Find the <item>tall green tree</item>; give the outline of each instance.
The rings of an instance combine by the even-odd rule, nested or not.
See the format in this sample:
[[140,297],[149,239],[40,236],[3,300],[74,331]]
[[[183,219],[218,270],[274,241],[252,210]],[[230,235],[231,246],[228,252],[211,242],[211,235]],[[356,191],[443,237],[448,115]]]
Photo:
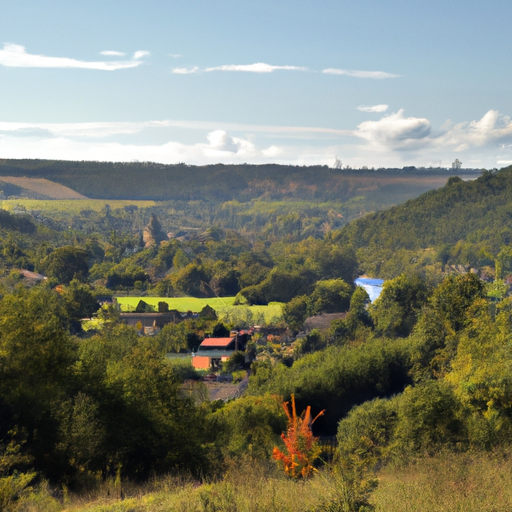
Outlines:
[[301,330],[308,315],[310,301],[308,296],[304,295],[301,295],[294,298],[283,306],[283,317],[286,323],[293,329],[297,331]]
[[75,279],[74,278],[63,290],[61,295],[72,332],[79,332],[81,329],[81,319],[90,317],[99,309],[99,305],[97,301],[93,296],[91,288],[87,285],[82,283]]
[[66,314],[58,294],[46,288],[35,287],[29,290],[21,289],[11,295],[7,295],[0,300],[0,408],[3,412],[0,416],[0,439],[15,427],[26,432],[26,449],[34,458],[34,467],[45,471],[47,475],[59,473],[62,463],[58,460],[55,448],[58,441],[59,409],[74,386],[74,365],[76,358],[74,347],[65,327],[67,323]]
[[443,377],[450,368],[450,362],[456,354],[459,341],[459,335],[471,319],[470,312],[473,304],[485,296],[485,284],[474,274],[469,274],[447,276],[441,284],[436,287],[415,328],[412,338],[414,369],[417,378],[430,377]]
[[352,292],[352,287],[341,279],[331,279],[317,282],[311,295],[311,303],[310,310],[312,314],[327,313],[342,312],[348,310],[350,303],[350,299]]
[[420,310],[426,303],[428,296],[428,290],[424,281],[416,275],[410,276],[403,274],[396,278],[385,282],[382,291],[380,295],[371,308],[371,315],[377,332],[381,335],[390,337],[399,336],[407,336],[412,330],[417,321]]
[[178,468],[199,473],[203,469],[208,470],[208,453],[202,444],[205,434],[203,430],[205,422],[200,412],[189,399],[184,397],[181,390],[181,382],[171,366],[166,363],[158,347],[151,340],[141,337],[121,360],[111,362],[107,365],[105,377],[106,395],[104,415],[107,431],[106,444],[111,461],[122,465],[123,472],[133,477],[146,477],[153,471],[163,472]]
[[89,270],[89,253],[85,250],[78,247],[70,246],[65,246],[56,249],[43,260],[42,266],[48,277],[55,278],[60,284],[68,284],[74,279],[84,282],[87,278]]

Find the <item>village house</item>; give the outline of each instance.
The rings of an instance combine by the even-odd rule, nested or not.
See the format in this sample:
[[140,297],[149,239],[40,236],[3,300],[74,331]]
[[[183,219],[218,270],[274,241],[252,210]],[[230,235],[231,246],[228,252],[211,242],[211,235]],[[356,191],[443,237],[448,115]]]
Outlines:
[[206,338],[200,345],[196,354],[193,353],[192,364],[195,369],[220,369],[223,362],[229,360],[229,359],[235,351],[235,345],[236,337],[227,337],[223,338]]
[[229,337],[207,338],[200,344],[197,353],[193,354],[192,360],[192,364],[195,369],[206,369],[217,370],[221,368],[223,362],[228,361],[235,351],[245,351],[246,345],[250,338],[250,331],[232,331]]

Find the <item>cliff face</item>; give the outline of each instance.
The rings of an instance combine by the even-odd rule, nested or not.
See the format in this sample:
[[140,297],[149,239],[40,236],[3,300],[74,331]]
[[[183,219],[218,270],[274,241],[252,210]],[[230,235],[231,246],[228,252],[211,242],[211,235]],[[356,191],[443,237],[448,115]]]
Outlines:
[[166,240],[167,236],[163,233],[161,225],[154,213],[151,217],[150,221],[143,231],[143,239],[146,248],[158,245],[161,241]]

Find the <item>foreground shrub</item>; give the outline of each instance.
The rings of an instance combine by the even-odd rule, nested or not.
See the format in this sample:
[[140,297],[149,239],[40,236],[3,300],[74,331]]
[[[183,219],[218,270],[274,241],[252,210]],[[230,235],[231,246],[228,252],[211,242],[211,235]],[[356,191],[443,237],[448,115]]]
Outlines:
[[286,474],[293,478],[307,478],[315,471],[314,464],[320,453],[320,448],[317,443],[317,438],[313,437],[312,425],[318,417],[322,415],[324,411],[322,411],[314,418],[312,418],[310,405],[299,417],[296,411],[295,398],[292,393],[291,400],[291,411],[288,406],[289,402],[284,402],[283,407],[288,419],[288,424],[287,433],[281,435],[286,449],[286,454],[275,447],[273,453],[273,458],[281,464]]

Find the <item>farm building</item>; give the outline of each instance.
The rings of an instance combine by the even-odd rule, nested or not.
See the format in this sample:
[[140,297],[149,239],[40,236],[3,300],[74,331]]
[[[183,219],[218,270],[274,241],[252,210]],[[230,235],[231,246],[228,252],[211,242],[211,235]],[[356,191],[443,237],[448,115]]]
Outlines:
[[250,336],[249,331],[232,331],[229,337],[207,338],[201,343],[196,354],[193,355],[192,362],[193,367],[197,369],[211,369],[215,370],[221,367],[222,362],[226,361],[232,356],[235,351],[244,351]]
[[192,362],[193,367],[197,369],[217,369],[221,367],[222,362],[227,361],[235,351],[236,340],[236,336],[231,337],[219,338],[206,338],[200,345],[197,353],[193,355]]

